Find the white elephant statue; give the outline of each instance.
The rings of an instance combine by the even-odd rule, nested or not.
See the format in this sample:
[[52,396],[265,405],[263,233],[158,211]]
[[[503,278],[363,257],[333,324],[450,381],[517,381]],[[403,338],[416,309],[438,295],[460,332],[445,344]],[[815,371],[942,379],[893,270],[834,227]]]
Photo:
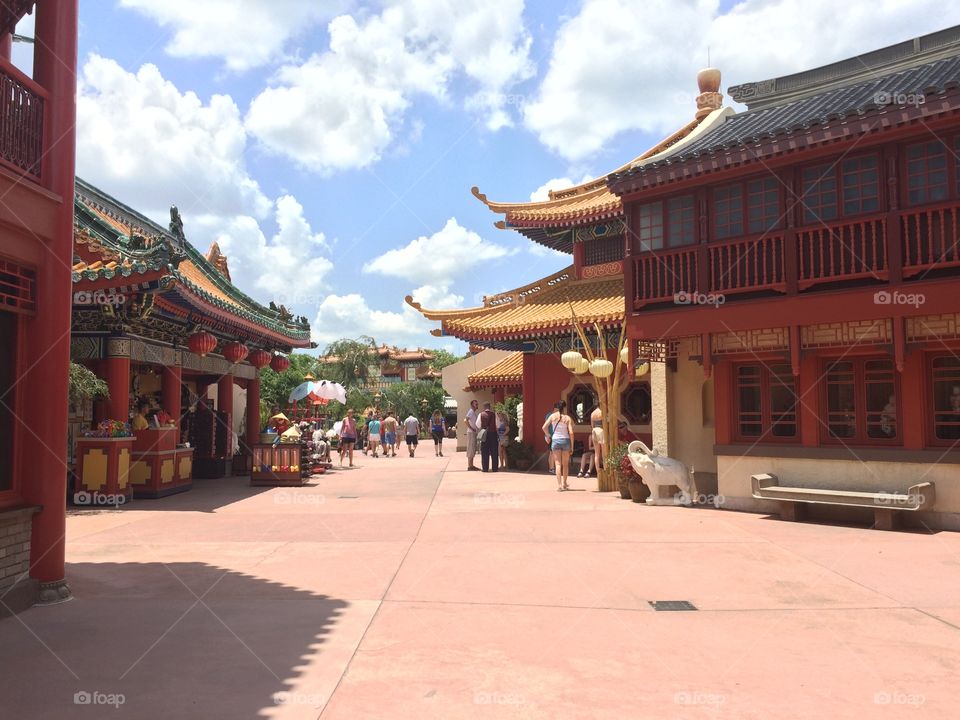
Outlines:
[[[647,504],[680,504],[690,506],[695,500],[697,493],[693,477],[683,462],[666,456],[660,456],[658,452],[647,447],[642,441],[637,440],[630,443],[628,447],[628,456],[635,471],[650,490],[650,497],[646,499]],[[661,498],[659,490],[660,486],[677,486],[681,492],[674,498]]]

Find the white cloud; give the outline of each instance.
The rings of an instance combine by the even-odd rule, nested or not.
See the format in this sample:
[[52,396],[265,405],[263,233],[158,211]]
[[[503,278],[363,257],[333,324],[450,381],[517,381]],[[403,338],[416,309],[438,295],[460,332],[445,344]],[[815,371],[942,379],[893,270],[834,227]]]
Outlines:
[[[719,0],[586,0],[579,13],[559,27],[548,70],[536,97],[524,106],[524,122],[546,146],[570,161],[580,160],[596,152],[621,131],[637,130],[665,136],[694,117],[697,71],[706,65],[706,49],[710,47],[712,64],[723,71],[723,87],[811,68],[904,40],[960,22],[960,6],[924,0],[880,0],[872,3],[838,4],[830,0],[742,0],[727,15],[719,16]],[[584,38],[603,52],[583,52]]]
[[173,37],[165,48],[167,53],[175,57],[194,58],[212,57],[221,58],[230,70],[241,71],[264,64],[278,56],[289,40],[317,23],[330,18],[350,6],[349,0],[325,0],[321,2],[305,2],[301,0],[205,0],[120,0],[120,5],[142,13],[163,27],[173,27]]
[[[439,325],[427,320],[416,310],[404,303],[396,311],[371,309],[364,297],[356,293],[344,295],[328,295],[320,305],[315,320],[311,323],[312,338],[321,347],[339,338],[366,335],[373,337],[379,343],[436,347],[436,342],[429,332]],[[429,308],[449,308],[462,306],[463,297],[450,293],[447,289],[424,286],[412,292],[414,300]]]
[[375,273],[421,283],[447,287],[458,277],[477,270],[480,264],[514,254],[514,250],[485,241],[476,233],[461,226],[455,218],[450,218],[442,229],[428,237],[422,236],[413,240],[404,247],[388,251],[366,265],[362,271],[366,273]]
[[248,141],[237,106],[229,96],[215,94],[206,105],[192,92],[181,93],[153,64],[144,65],[133,75],[113,60],[92,54],[83,66],[78,85],[77,174],[108,192],[123,187],[123,201],[152,217],[166,217],[169,206],[175,203],[185,216],[214,215],[224,217],[245,214],[261,218],[270,212],[272,204],[246,169],[243,156]]
[[505,110],[509,97],[505,93],[511,85],[530,76],[533,70],[529,60],[530,38],[522,24],[523,0],[493,0],[481,4],[444,0],[394,0],[379,14],[358,18],[344,14],[329,22],[330,49],[314,54],[301,64],[286,64],[276,75],[275,86],[265,89],[251,102],[245,124],[269,151],[287,156],[307,168],[322,173],[367,166],[379,159],[403,127],[406,112],[416,96],[428,96],[447,103],[453,80],[465,76],[479,90],[467,100],[467,106],[484,112],[488,127],[494,130],[511,122]]

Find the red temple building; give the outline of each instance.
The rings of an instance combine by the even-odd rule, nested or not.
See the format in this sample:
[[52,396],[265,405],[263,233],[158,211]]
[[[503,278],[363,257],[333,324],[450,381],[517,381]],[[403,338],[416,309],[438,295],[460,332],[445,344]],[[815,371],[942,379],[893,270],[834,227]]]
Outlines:
[[730,88],[730,96],[749,105],[700,140],[654,161],[617,171],[607,178],[608,187],[622,199],[629,226],[625,263],[627,330],[632,352],[667,365],[664,427],[654,438],[662,449],[701,470],[715,471],[726,508],[768,510],[775,506],[750,491],[752,475],[775,474],[783,484],[832,493],[902,492],[916,483],[931,482],[921,520],[931,526],[959,527],[960,429],[960,245],[957,238],[960,219],[960,28],[955,27],[813,70]]
[[[71,355],[108,382],[110,399],[96,404],[76,420],[77,429],[108,419],[126,421],[134,412],[137,399],[153,399],[175,421],[176,428],[153,428],[139,432],[124,467],[129,467],[128,478],[119,478],[120,488],[136,497],[157,497],[189,489],[193,477],[221,477],[247,470],[248,448],[258,442],[261,429],[259,369],[269,364],[280,372],[290,362],[280,353],[311,346],[308,319],[292,317],[284,308],[264,307],[231,284],[228,263],[215,242],[204,256],[187,241],[178,211],[172,207],[170,227],[164,228],[78,178],[76,185],[73,278],[73,324]],[[108,471],[105,448],[93,447],[90,453],[76,452],[77,477],[84,492],[102,488]],[[244,466],[234,463],[236,449],[245,451],[237,458]],[[93,486],[83,477],[93,475]]]
[[[37,600],[51,603],[70,597],[64,577],[65,533],[67,394],[70,330],[75,144],[78,0],[19,0],[0,3],[0,214],[0,381],[0,556],[0,612],[25,607]],[[10,62],[12,34],[19,19],[36,7],[33,77],[23,74]]]

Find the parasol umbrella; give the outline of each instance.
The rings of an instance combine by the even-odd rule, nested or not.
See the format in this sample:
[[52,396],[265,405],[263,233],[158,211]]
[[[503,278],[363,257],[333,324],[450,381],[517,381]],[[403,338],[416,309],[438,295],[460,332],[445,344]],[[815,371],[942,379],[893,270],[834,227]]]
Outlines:
[[305,399],[310,393],[315,383],[310,381],[302,383],[293,389],[289,395],[288,402],[296,402]]
[[340,384],[335,382],[324,380],[313,382],[313,384],[308,394],[312,400],[320,399],[331,400],[336,400],[342,403],[346,403],[346,389]]

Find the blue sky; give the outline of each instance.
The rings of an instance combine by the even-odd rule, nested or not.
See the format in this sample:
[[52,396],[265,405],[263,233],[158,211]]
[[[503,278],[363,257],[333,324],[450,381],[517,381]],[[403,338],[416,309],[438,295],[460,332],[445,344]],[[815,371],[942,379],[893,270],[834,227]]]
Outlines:
[[[170,203],[179,205],[188,237],[202,252],[216,239],[228,256],[235,284],[264,303],[273,299],[310,318],[320,347],[334,338],[370,334],[383,343],[465,350],[463,342],[428,335],[432,326],[402,303],[410,292],[427,307],[474,306],[484,296],[530,282],[564,267],[570,258],[537,248],[518,234],[494,229],[497,218],[469,193],[474,184],[495,200],[524,201],[551,180],[556,188],[606,173],[634,157],[693,116],[696,72],[710,60],[723,71],[722,87],[801,70],[959,23],[960,8],[922,0],[833,3],[825,0],[700,1],[620,0],[478,0],[469,3],[452,0],[274,0],[102,0],[81,2],[80,75],[78,98],[78,173],[115,197],[166,224]],[[29,19],[17,31],[32,35]],[[26,51],[16,47],[15,63]]]

